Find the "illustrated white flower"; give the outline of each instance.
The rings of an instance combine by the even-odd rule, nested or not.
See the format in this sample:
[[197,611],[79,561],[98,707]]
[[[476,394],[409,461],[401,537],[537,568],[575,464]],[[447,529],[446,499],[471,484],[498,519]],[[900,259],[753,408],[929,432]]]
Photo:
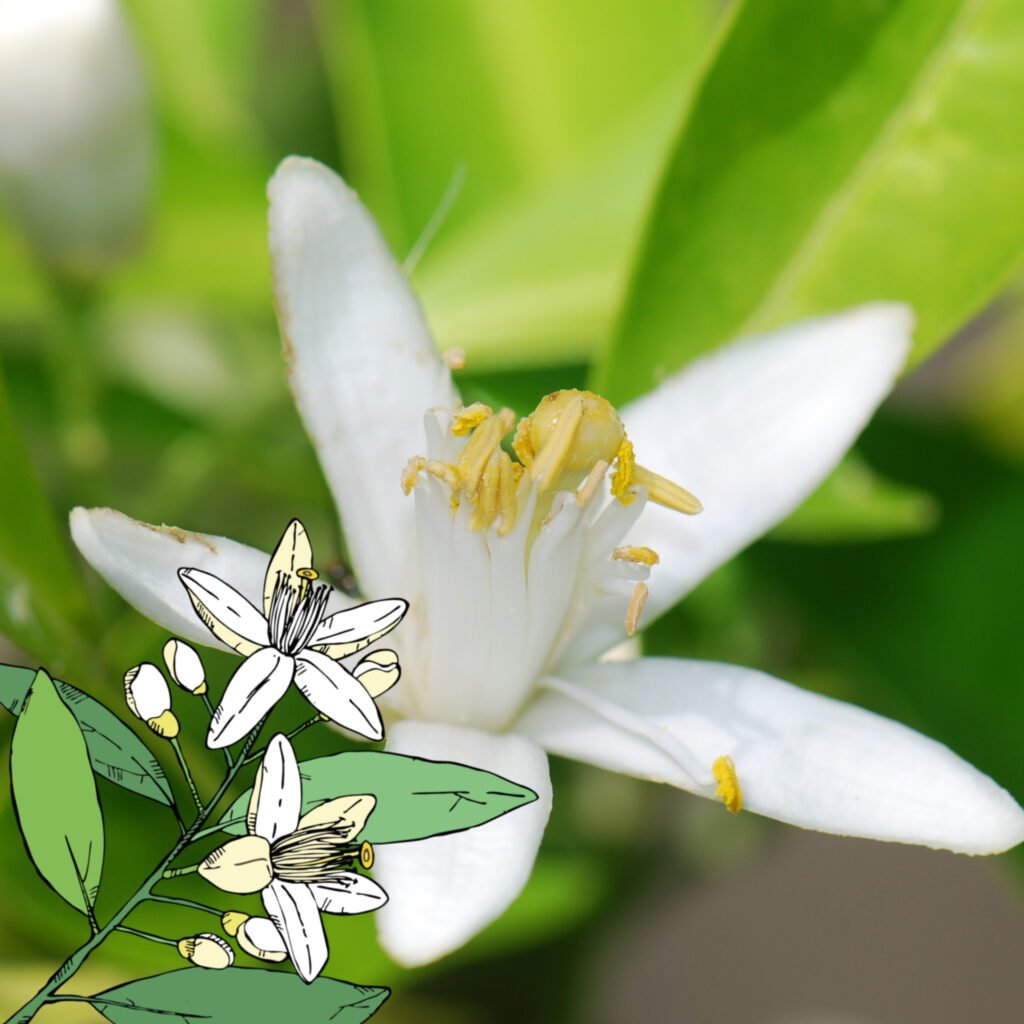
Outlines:
[[264,580],[262,613],[239,591],[219,577],[197,567],[183,567],[178,574],[199,617],[216,638],[246,659],[232,676],[211,721],[207,742],[212,749],[230,746],[251,731],[282,697],[292,682],[325,717],[360,735],[377,741],[383,737],[381,717],[373,698],[394,684],[399,676],[398,659],[394,652],[376,652],[350,672],[337,661],[378,640],[400,622],[408,606],[403,599],[381,599],[327,614],[331,587],[315,582],[319,576],[312,566],[312,550],[305,527],[296,519],[288,526],[268,564]]
[[179,955],[199,967],[217,970],[229,968],[234,963],[234,953],[231,947],[222,937],[209,933],[204,933],[180,940],[177,945]]
[[152,176],[153,134],[141,64],[130,32],[116,0],[0,0],[0,200],[26,235],[42,262],[72,277],[88,278],[104,271],[131,249],[141,236]]
[[[352,563],[365,594],[403,593],[412,605],[399,642],[407,682],[383,701],[390,716],[388,750],[478,765],[529,786],[539,799],[520,812],[468,832],[436,838],[422,850],[395,845],[379,852],[378,875],[394,898],[377,918],[382,944],[406,965],[423,964],[458,947],[507,908],[528,878],[552,803],[546,751],[673,786],[806,828],[975,853],[998,853],[1024,840],[1024,812],[1004,790],[943,746],[895,722],[742,667],[674,658],[600,659],[643,619],[651,622],[724,562],[791,512],[832,470],[890,388],[907,355],[912,318],[904,306],[871,305],[724,346],[621,409],[621,425],[596,397],[563,393],[560,416],[545,418],[544,403],[517,438],[521,470],[497,448],[512,418],[480,407],[463,410],[410,290],[366,209],[336,175],[313,161],[290,157],[271,180],[270,240],[277,303],[296,399],[342,517]],[[259,594],[261,554],[231,541],[147,527],[109,510],[76,510],[71,517],[75,542],[92,565],[141,612],[182,635],[202,640],[173,584],[175,568],[189,561],[234,581],[244,594]],[[704,513],[691,519],[651,501],[668,497],[666,477],[684,484],[705,503]],[[603,481],[611,448],[578,427],[584,420],[619,439],[610,496]],[[659,476],[630,467],[632,453]],[[563,415],[577,418],[577,430],[559,426]]]
[[[287,738],[279,734],[269,742],[254,784],[247,817],[248,835],[231,840],[211,853],[198,867],[199,874],[216,887],[231,893],[261,893],[266,911],[277,928],[299,975],[308,983],[318,976],[328,958],[328,948],[320,913],[357,914],[377,910],[387,902],[387,894],[377,883],[353,870],[357,865],[367,869],[374,863],[371,845],[355,841],[376,803],[372,795],[342,796],[320,805],[301,816],[302,786],[295,755]],[[272,942],[266,931],[254,926],[253,945]]]
[[174,739],[180,731],[179,722],[171,710],[171,699],[169,687],[160,669],[151,663],[144,663],[130,669],[124,676],[126,701],[132,713],[139,719],[145,722],[153,732],[167,739]]
[[178,686],[196,695],[203,695],[207,690],[204,666],[197,652],[188,644],[176,638],[171,638],[165,644],[163,650],[164,660],[170,675]]

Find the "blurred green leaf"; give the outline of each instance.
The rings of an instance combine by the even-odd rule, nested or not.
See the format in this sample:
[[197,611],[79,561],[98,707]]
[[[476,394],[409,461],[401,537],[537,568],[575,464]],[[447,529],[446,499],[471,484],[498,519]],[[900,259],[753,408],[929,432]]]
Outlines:
[[[163,770],[153,755],[133,731],[100,703],[66,682],[54,681],[62,699],[74,716],[84,737],[92,770],[117,785],[168,806],[173,806],[174,798]],[[30,669],[0,664],[0,705],[15,716],[19,716],[23,710],[36,673]]]
[[877,2],[779,0],[740,6],[694,101],[651,215],[626,306],[597,384],[619,400],[644,392],[663,373],[730,338],[871,299],[899,299],[914,305],[919,323],[913,359],[922,359],[994,294],[1020,256],[1024,208],[1024,134],[1019,129],[1024,100],[1024,7],[1015,0],[888,0]]
[[791,541],[821,543],[863,542],[926,532],[936,524],[939,514],[938,504],[929,493],[883,477],[855,453],[851,453],[815,492],[789,517],[772,532],[771,538]]
[[87,603],[80,578],[71,560],[67,544],[26,454],[8,401],[3,379],[0,374],[0,521],[3,525],[0,535],[0,630],[28,650],[63,666],[81,646],[76,624],[86,615]]
[[[303,785],[303,813],[340,795],[373,794],[378,802],[359,838],[374,843],[405,842],[474,828],[536,800],[534,791],[486,771],[455,763],[439,762],[380,751],[355,751],[299,762]],[[224,830],[242,835],[250,792],[240,796],[222,818],[222,822],[239,822]]]
[[322,977],[307,985],[295,974],[256,969],[228,968],[220,971],[191,968],[144,979],[109,989],[92,997],[94,1007],[115,1024],[152,1024],[168,1017],[182,1021],[205,1020],[213,1024],[237,1024],[239,1020],[264,1021],[300,1021],[304,1024],[359,1024],[373,1016],[391,993],[385,988],[364,986]]
[[18,820],[31,859],[43,878],[65,901],[84,913],[92,911],[101,878],[104,852],[103,820],[85,741],[80,727],[47,674],[41,669],[35,676],[11,742],[11,784]]

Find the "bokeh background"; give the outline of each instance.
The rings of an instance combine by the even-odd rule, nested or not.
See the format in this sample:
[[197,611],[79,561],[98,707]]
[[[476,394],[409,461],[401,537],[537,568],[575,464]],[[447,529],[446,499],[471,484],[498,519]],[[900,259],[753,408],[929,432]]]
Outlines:
[[[922,324],[912,368],[847,461],[799,513],[714,576],[646,635],[647,650],[745,663],[893,716],[945,742],[1024,800],[1024,275],[1024,18],[1014,0],[781,0],[769,4],[676,0],[124,0],[113,44],[89,41],[90,0],[61,0],[55,24],[20,0],[0,0],[0,555],[0,652],[8,663],[41,664],[117,708],[123,669],[158,654],[162,634],[121,602],[72,552],[65,524],[69,507],[94,504],[267,546],[296,514],[342,577],[345,542],[286,386],[269,285],[264,184],[285,154],[309,154],[340,170],[368,203],[417,289],[440,344],[464,348],[463,394],[529,411],[544,392],[596,380],[617,401],[741,331],[881,297],[912,300]],[[639,1019],[737,1024],[882,1024],[1022,1019],[1024,995],[1021,855],[986,861],[804,834],[669,790],[552,759],[558,799],[533,880],[510,912],[459,953],[432,967],[403,972],[378,951],[369,919],[331,921],[331,975],[395,988],[381,1021],[468,1024],[529,1020],[611,1024]],[[20,1004],[82,937],[83,921],[35,876],[15,831],[4,756],[0,776],[0,1014]],[[171,831],[159,811],[101,783],[110,851],[102,900],[112,907],[166,847]],[[175,953],[117,936],[80,973],[81,992],[177,966]],[[203,786],[218,777],[219,760],[202,748],[201,710],[182,707],[186,745]],[[339,749],[338,736],[314,729],[300,740],[300,757]],[[54,1021],[97,1019],[91,1010],[47,1010]],[[97,95],[74,82],[77,54]],[[174,932],[162,908],[153,929]]]

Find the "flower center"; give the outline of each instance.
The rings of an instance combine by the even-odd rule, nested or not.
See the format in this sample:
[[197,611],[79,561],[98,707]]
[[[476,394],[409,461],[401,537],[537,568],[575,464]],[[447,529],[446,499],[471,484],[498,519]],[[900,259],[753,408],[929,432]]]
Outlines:
[[300,579],[295,585],[287,573],[279,572],[273,590],[268,618],[269,633],[271,645],[282,653],[294,656],[308,647],[317,627],[323,619],[330,592],[329,585],[314,583],[319,576],[313,568],[298,569],[295,575]]
[[497,522],[499,536],[507,536],[524,510],[526,486],[520,486],[524,476],[542,493],[575,489],[578,504],[585,505],[592,498],[612,463],[616,464],[611,483],[612,495],[625,506],[634,500],[636,487],[645,487],[651,500],[685,514],[697,514],[703,506],[686,489],[635,463],[633,449],[617,412],[606,399],[587,391],[565,390],[546,395],[531,414],[519,421],[511,446],[518,462],[500,447],[515,423],[514,413],[506,407],[497,413],[479,402],[455,414],[449,429],[454,437],[469,437],[455,461],[449,462],[415,456],[403,472],[402,487],[408,495],[421,471],[443,481],[450,490],[452,514],[467,500],[474,510],[468,525],[475,531],[486,531]]
[[372,845],[368,842],[354,843],[346,841],[333,824],[300,829],[275,841],[271,846],[270,858],[274,876],[284,881],[311,884],[336,882],[359,867],[369,870],[374,861]]

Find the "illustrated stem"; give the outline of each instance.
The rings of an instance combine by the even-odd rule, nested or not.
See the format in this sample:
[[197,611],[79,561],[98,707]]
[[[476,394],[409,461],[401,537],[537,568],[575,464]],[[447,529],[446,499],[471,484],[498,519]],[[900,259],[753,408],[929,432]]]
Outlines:
[[199,864],[194,864],[177,868],[169,868],[162,873],[162,878],[167,879],[178,877],[197,872]]
[[205,912],[220,918],[223,916],[223,911],[189,899],[155,894],[151,894],[147,897],[148,901],[180,906]]
[[[201,698],[208,713],[211,719],[214,717],[214,709],[209,698],[208,693],[201,693]],[[223,752],[226,764],[229,769],[233,766],[233,759],[229,748],[223,747]]]
[[[318,714],[312,718],[296,727],[286,735],[287,740],[291,740],[307,729],[318,724],[322,724],[325,720],[323,716]],[[262,748],[252,753],[242,761],[243,765],[261,758],[265,752],[266,748]]]
[[84,944],[71,954],[37,993],[25,1004],[8,1018],[5,1024],[27,1024],[48,1001],[59,1001],[62,997],[55,996],[56,990],[77,972],[89,955],[114,933],[140,904],[152,896],[152,888],[164,878],[164,873],[206,823],[207,819],[228,790],[241,768],[244,758],[252,748],[262,728],[262,721],[247,738],[237,762],[227,774],[213,798],[171,850],[155,867],[146,880],[103,927]]
[[119,925],[116,930],[121,933],[127,934],[153,942],[164,945],[177,946],[177,942],[173,940],[144,931],[132,928],[125,925]]
[[204,807],[183,751],[177,738],[176,737],[170,740],[173,749],[178,760],[199,814],[203,815]]

